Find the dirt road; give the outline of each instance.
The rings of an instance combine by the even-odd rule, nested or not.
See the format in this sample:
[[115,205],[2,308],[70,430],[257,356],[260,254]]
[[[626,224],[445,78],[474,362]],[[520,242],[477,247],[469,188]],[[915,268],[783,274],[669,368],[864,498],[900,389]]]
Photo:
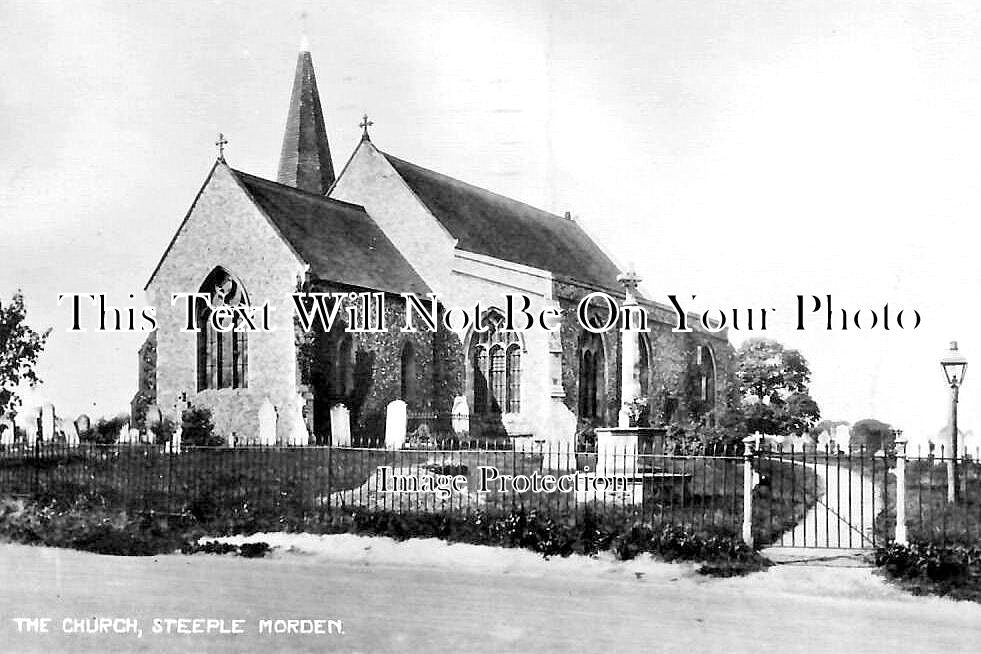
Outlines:
[[[976,651],[981,638],[981,605],[909,597],[882,583],[869,569],[838,569],[783,566],[742,579],[714,580],[695,575],[692,567],[645,561],[625,563],[580,557],[546,562],[530,553],[423,541],[402,542],[344,537],[299,537],[301,553],[280,553],[267,560],[207,555],[124,558],[12,545],[0,545],[0,650],[7,652],[283,651],[354,652],[675,652],[684,651],[945,652]],[[245,634],[153,634],[154,618],[221,619],[229,630],[238,619]],[[340,619],[343,632],[329,635],[257,634],[260,620]],[[77,620],[92,617],[134,618],[143,633],[111,634],[64,633],[82,626]],[[49,618],[48,633],[18,632],[16,618]]]

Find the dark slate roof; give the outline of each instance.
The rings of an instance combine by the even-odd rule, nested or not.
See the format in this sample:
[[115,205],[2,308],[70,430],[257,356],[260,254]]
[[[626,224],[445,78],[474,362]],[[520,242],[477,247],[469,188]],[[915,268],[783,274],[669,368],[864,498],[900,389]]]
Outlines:
[[556,275],[608,289],[619,290],[620,286],[616,279],[620,270],[576,222],[458,180],[383,153],[389,162],[431,213],[457,241],[460,249],[549,271]]
[[394,293],[429,293],[430,289],[361,206],[335,200],[237,171],[233,171],[243,186],[301,258],[308,264],[314,276],[352,286]]

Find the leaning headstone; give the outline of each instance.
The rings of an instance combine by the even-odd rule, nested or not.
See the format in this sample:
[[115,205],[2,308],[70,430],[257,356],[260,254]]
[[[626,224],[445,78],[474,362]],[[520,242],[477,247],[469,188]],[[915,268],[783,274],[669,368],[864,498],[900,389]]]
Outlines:
[[258,416],[258,444],[264,446],[273,446],[276,444],[277,432],[276,426],[277,418],[275,409],[269,399],[265,398],[259,409]]
[[332,444],[336,446],[345,447],[350,447],[351,443],[350,418],[349,411],[345,405],[341,404],[337,404],[330,409],[330,419],[332,439]]
[[63,424],[63,431],[65,438],[66,445],[71,448],[79,447],[80,441],[79,435],[75,426],[74,422],[66,420]]
[[45,403],[42,408],[41,413],[41,437],[43,441],[48,442],[53,441],[55,434],[55,414],[53,404],[49,403]]
[[470,432],[469,407],[465,397],[461,395],[454,397],[452,409],[452,416],[451,421],[454,432],[458,435]]
[[309,433],[307,429],[303,414],[303,409],[302,398],[294,404],[291,414],[292,418],[290,428],[290,436],[289,440],[291,446],[305,446],[309,444]]
[[407,426],[407,404],[402,400],[394,400],[387,405],[386,414],[385,447],[393,449],[401,449],[405,441]]

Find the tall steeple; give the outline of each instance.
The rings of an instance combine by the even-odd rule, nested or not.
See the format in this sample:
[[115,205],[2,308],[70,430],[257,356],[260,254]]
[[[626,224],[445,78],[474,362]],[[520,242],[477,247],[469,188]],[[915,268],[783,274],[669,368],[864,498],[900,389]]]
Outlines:
[[304,37],[299,53],[284,137],[277,179],[280,183],[318,194],[325,194],[335,179],[322,109],[311,56]]

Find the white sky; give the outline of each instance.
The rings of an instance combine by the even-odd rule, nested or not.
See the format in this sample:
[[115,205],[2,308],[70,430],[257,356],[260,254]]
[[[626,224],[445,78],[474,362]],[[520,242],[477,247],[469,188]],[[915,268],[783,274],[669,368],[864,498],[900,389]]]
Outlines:
[[[28,400],[51,399],[62,415],[103,415],[125,410],[136,386],[138,334],[68,334],[69,310],[54,301],[58,292],[105,292],[119,304],[142,301],[141,289],[213,163],[215,134],[220,128],[230,140],[227,157],[232,166],[271,178],[275,172],[300,33],[308,32],[338,171],[357,142],[360,113],[372,114],[374,143],[388,152],[559,213],[570,209],[621,263],[633,262],[655,296],[698,294],[699,307],[776,307],[768,335],[802,350],[814,369],[813,392],[827,418],[851,420],[875,417],[905,428],[913,439],[936,432],[945,422],[947,397],[938,361],[951,338],[981,367],[977,265],[973,260],[974,221],[981,203],[981,5],[973,2],[637,2],[455,2],[330,2],[2,3],[0,22],[0,297],[24,288],[32,324],[56,328],[39,367],[45,382]],[[793,300],[796,294],[831,294],[837,307],[919,309],[924,323],[917,331],[825,332],[817,318],[806,332],[794,331]],[[980,415],[981,378],[969,373],[962,394],[962,424],[970,430]]]

